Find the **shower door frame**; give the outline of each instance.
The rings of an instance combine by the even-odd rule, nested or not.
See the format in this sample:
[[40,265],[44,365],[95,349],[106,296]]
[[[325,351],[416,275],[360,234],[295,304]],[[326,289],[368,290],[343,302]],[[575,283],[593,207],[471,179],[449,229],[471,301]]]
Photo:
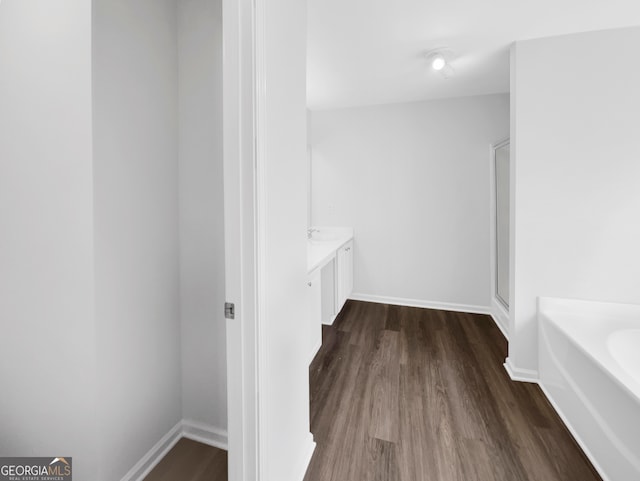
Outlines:
[[[498,326],[501,330],[507,340],[509,339],[509,314],[513,293],[509,292],[509,302],[505,302],[498,294],[497,251],[497,202],[496,151],[504,146],[511,145],[510,137],[490,145],[490,245],[491,283],[491,312]],[[510,178],[509,185],[510,209],[514,208],[511,201],[512,195],[512,183]],[[509,165],[511,170],[513,167],[513,163],[510,157]],[[510,263],[512,262],[511,255],[511,245],[510,248]],[[510,244],[512,243],[510,225]],[[511,268],[509,268],[509,274],[511,277]],[[511,289],[511,280],[509,280]],[[511,217],[509,220],[511,224]]]

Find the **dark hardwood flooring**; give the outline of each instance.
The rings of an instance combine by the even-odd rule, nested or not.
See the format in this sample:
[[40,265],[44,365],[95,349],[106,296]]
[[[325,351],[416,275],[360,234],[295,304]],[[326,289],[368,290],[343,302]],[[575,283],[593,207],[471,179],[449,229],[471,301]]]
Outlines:
[[150,473],[145,477],[144,481],[227,481],[227,452],[223,450],[184,438],[182,438],[176,444]]
[[349,301],[333,326],[324,326],[322,347],[310,367],[311,391],[311,429],[318,444],[304,481],[596,481],[600,479],[538,387],[533,384],[511,382],[502,365],[508,351],[506,341],[488,316]]

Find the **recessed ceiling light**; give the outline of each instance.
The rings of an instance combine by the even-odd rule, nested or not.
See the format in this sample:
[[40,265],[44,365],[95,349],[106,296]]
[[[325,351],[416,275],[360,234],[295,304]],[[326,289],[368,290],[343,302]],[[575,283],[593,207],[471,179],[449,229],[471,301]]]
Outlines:
[[449,78],[455,73],[451,63],[455,58],[451,49],[444,46],[440,46],[424,52],[424,54],[432,69],[438,72],[445,79]]
[[438,53],[437,53],[432,56],[431,61],[432,68],[435,70],[441,70],[445,67],[446,63],[446,62],[442,54]]

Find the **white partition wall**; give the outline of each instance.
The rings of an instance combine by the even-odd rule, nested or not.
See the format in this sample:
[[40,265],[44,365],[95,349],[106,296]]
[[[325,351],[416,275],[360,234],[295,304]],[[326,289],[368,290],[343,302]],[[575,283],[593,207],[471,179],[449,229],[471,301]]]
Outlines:
[[640,210],[640,161],[640,137],[638,133],[638,113],[640,109],[640,64],[636,61],[640,39],[640,26],[517,42],[512,50],[512,123],[511,142],[515,187],[515,223],[512,227],[515,252],[513,263],[509,364],[519,375],[537,377],[537,340],[536,297],[541,296],[587,299],[640,304],[640,276],[640,225],[637,221]]

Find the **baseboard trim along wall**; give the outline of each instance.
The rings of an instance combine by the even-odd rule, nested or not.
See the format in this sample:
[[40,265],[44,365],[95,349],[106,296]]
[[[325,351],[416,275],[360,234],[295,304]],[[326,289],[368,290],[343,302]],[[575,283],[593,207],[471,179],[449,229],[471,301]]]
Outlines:
[[495,298],[492,302],[491,311],[491,316],[498,327],[501,331],[507,341],[509,340],[508,329],[509,323],[509,319],[508,314],[502,305],[501,306]]
[[333,325],[334,322],[337,316],[335,315],[334,315],[327,317],[328,318],[322,320],[322,324],[325,325],[329,325],[329,326]]
[[226,450],[228,449],[227,432],[205,424],[189,420],[181,420],[152,447],[124,476],[120,481],[142,481],[174,446],[182,437],[190,439],[215,447]]
[[316,447],[316,443],[313,439],[313,435],[309,432],[308,440],[309,442],[307,451],[304,457],[300,461],[300,463],[297,468],[294,479],[302,481],[305,476]]
[[515,381],[535,383],[538,383],[539,379],[539,375],[538,371],[534,370],[524,369],[515,367],[512,362],[510,358],[507,358],[504,363],[504,367],[508,374],[511,379]]
[[190,420],[182,420],[182,431],[183,437],[224,450],[228,450],[228,436],[226,430],[222,430],[210,425]]
[[121,481],[142,481],[158,463],[174,446],[182,436],[182,421],[180,421],[151,448],[125,475]]
[[484,306],[461,304],[433,301],[411,299],[372,295],[358,293],[354,293],[349,298],[354,300],[379,303],[421,308],[434,309],[449,311],[491,315],[491,308],[488,306]]
[[317,354],[320,349],[322,345],[322,341],[321,339],[319,343],[318,343],[312,348],[308,362],[310,365],[311,363]]
[[500,321],[500,317],[492,312],[490,316],[507,341],[509,341],[509,336],[508,338],[507,332],[503,326],[502,322]]

